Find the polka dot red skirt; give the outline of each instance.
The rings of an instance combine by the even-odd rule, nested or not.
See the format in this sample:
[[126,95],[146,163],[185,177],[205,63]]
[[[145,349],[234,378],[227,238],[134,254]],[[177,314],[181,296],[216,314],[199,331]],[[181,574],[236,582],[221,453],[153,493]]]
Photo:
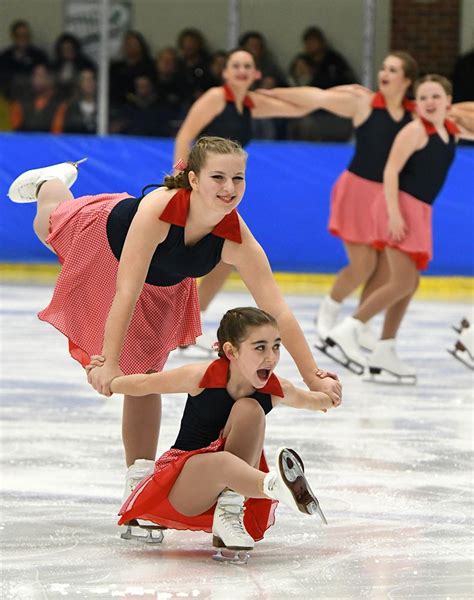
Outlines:
[[[212,532],[212,525],[215,508],[215,504],[203,513],[195,516],[187,516],[180,513],[169,503],[168,496],[187,460],[194,455],[199,454],[223,451],[225,444],[225,438],[218,438],[207,447],[191,451],[171,449],[166,452],[156,461],[154,473],[146,478],[137,486],[121,508],[119,513],[121,517],[118,524],[125,524],[133,519],[142,519],[156,523],[170,529]],[[263,498],[248,498],[245,502],[244,524],[246,529],[256,542],[261,540],[268,528],[274,524],[277,501]],[[263,451],[260,460],[259,469],[264,472],[270,471]]]
[[[108,215],[116,203],[131,195],[123,193],[86,196],[62,203],[50,217],[50,233],[46,241],[58,255],[62,267],[50,305],[38,314],[39,318],[50,323],[68,338],[71,356],[84,366],[88,364],[90,355],[101,353],[103,342],[105,323],[114,297],[118,263],[109,246],[106,231]],[[162,370],[170,351],[177,347],[193,344],[197,336],[201,334],[199,303],[195,280],[190,277],[175,285],[159,287],[145,283],[136,305],[125,339],[120,359],[120,367],[125,374]]]

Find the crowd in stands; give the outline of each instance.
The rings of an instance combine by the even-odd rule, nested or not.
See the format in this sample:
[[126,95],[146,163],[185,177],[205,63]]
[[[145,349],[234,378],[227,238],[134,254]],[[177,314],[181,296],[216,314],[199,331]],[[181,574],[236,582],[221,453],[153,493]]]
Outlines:
[[[140,32],[131,30],[124,36],[121,59],[111,61],[109,83],[110,96],[109,115],[109,132],[134,135],[171,137],[175,135],[191,104],[208,88],[222,84],[221,76],[226,60],[226,52],[219,50],[212,53],[203,34],[198,29],[188,28],[178,33],[176,47],[161,48],[154,59],[146,40]],[[62,33],[55,42],[52,57],[33,44],[31,28],[28,22],[18,19],[10,27],[12,45],[0,52],[0,92],[5,110],[3,129],[60,133],[97,133],[97,65],[83,52],[79,40],[70,33]],[[256,30],[242,33],[238,45],[251,52],[262,75],[258,85],[262,87],[314,85],[323,89],[358,81],[346,58],[331,47],[323,32],[313,25],[302,32],[302,48],[291,61],[287,73],[276,61],[269,50],[264,35]],[[254,137],[266,139],[289,139],[319,141],[344,141],[350,138],[352,131],[350,120],[335,117],[324,111],[317,111],[301,120],[273,119],[254,121]],[[458,71],[463,74],[467,67],[460,64]]]

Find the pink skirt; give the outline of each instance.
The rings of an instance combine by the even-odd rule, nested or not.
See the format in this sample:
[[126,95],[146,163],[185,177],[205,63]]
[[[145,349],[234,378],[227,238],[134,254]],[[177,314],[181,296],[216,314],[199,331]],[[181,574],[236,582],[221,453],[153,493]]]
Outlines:
[[[50,220],[50,233],[46,241],[58,255],[62,267],[50,304],[38,315],[40,319],[50,323],[68,338],[71,356],[84,366],[88,364],[90,355],[101,353],[103,343],[105,323],[115,294],[116,279],[119,262],[112,253],[107,239],[106,226],[109,213],[118,201],[131,196],[127,193],[86,196],[62,203],[52,214]],[[145,283],[136,304],[126,336],[120,358],[120,367],[125,374],[161,371],[171,350],[177,347],[190,345],[201,332],[199,304],[195,279],[187,278],[174,286],[156,286]]]
[[340,238],[346,242],[368,245],[372,245],[375,236],[373,215],[374,205],[383,188],[383,184],[360,177],[347,170],[341,174],[332,189],[330,217],[328,226],[330,233]]
[[[172,449],[166,452],[156,461],[154,473],[146,478],[137,486],[121,508],[119,513],[121,517],[118,524],[125,524],[133,519],[144,519],[171,529],[212,532],[212,526],[215,504],[203,513],[195,516],[187,516],[180,513],[169,503],[168,496],[187,460],[197,454],[223,451],[225,444],[225,438],[219,438],[205,448],[192,451],[187,451]],[[266,530],[275,523],[274,515],[278,502],[270,499],[256,499],[250,498],[245,501],[244,526],[256,542],[262,539]],[[268,466],[263,451],[260,460],[259,469],[264,472],[268,472]]]
[[375,204],[374,211],[375,234],[373,244],[379,251],[387,247],[397,249],[406,254],[415,262],[418,270],[426,270],[432,257],[432,206],[421,201],[405,192],[399,191],[399,204],[402,215],[407,227],[407,235],[400,241],[395,241],[390,237],[388,227],[388,213],[384,193],[380,194]]

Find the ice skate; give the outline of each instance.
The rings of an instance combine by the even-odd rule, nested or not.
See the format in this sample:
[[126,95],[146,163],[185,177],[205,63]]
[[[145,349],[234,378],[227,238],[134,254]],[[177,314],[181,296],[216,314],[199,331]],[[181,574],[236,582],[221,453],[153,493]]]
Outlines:
[[469,328],[470,327],[470,323],[468,319],[467,318],[463,318],[458,326],[454,325],[452,327],[457,333],[461,333],[463,329]]
[[474,371],[474,330],[469,324],[461,329],[459,337],[455,344],[453,349],[448,349],[448,352],[461,362]]
[[[140,519],[141,520],[133,520],[126,524],[127,530],[122,533],[120,537],[127,540],[132,539],[137,539],[151,543],[160,543],[163,539],[162,527],[153,522]],[[154,461],[146,459],[138,459],[127,469],[123,501],[124,503],[139,483],[146,477],[152,474],[154,470]],[[139,529],[147,530],[148,534],[144,535],[139,532]],[[155,530],[159,530],[159,534],[155,537],[152,535]]]
[[180,347],[180,357],[188,359],[205,359],[212,358],[215,354],[214,346],[215,340],[215,336],[204,333],[196,338],[196,343],[190,346]]
[[8,191],[9,198],[14,202],[20,203],[35,202],[37,197],[37,191],[39,184],[45,181],[53,179],[60,179],[69,189],[77,179],[78,171],[78,165],[88,159],[85,158],[76,162],[66,162],[42,168],[30,170],[25,172],[15,179]]
[[416,370],[401,361],[396,353],[395,344],[395,339],[388,339],[386,340],[379,340],[374,351],[368,360],[368,368],[364,377],[364,381],[384,383],[390,383],[410,385],[416,384],[417,379]]
[[358,343],[358,334],[363,326],[362,322],[349,316],[330,331],[323,344],[319,349],[328,356],[346,368],[359,375],[363,374],[366,363],[366,359]]
[[324,346],[324,342],[330,331],[335,325],[341,309],[342,303],[335,301],[328,295],[323,300],[319,308],[319,311],[317,315],[314,319],[318,338],[316,343],[316,347],[321,349],[320,346]]
[[220,562],[230,562],[238,564],[246,564],[250,555],[249,551],[253,549],[255,544],[253,539],[246,530],[243,522],[244,516],[244,497],[230,490],[226,490],[219,495],[215,509],[212,529],[213,537],[213,545],[218,551],[213,555],[213,559]]
[[357,334],[357,339],[360,347],[366,351],[373,352],[376,346],[378,339],[371,329],[369,322],[363,324],[363,326]]
[[305,476],[303,462],[296,452],[288,448],[281,448],[277,451],[276,458],[276,470],[269,473],[265,476],[264,483],[264,492],[268,497],[282,502],[295,511],[310,515],[318,514],[325,525],[327,522],[325,516],[314,493],[313,493]]

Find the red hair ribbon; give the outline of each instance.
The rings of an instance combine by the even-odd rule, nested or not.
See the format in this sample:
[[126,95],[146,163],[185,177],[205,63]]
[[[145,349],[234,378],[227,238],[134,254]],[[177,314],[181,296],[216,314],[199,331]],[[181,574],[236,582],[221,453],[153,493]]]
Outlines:
[[183,159],[179,159],[173,166],[173,169],[177,171],[183,171],[187,168],[187,164],[186,163]]

